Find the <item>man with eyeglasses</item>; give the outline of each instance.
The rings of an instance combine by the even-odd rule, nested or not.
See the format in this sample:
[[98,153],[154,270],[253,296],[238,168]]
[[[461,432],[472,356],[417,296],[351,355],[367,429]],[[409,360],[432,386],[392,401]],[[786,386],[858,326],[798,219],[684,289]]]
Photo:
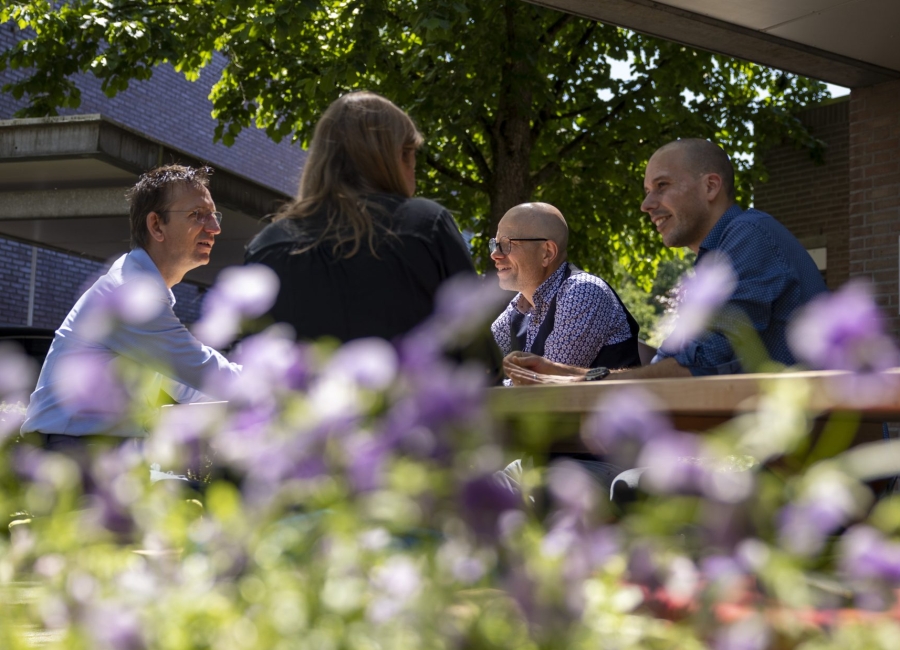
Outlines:
[[515,351],[531,353],[557,363],[588,368],[625,368],[640,365],[637,339],[639,326],[611,287],[600,278],[584,272],[567,262],[568,227],[561,211],[546,203],[526,203],[510,209],[499,222],[496,238],[490,240],[489,245],[501,288],[518,292],[492,326],[494,338],[505,355]]
[[[208,191],[210,169],[171,165],[148,171],[128,193],[130,202],[131,252],[121,257],[82,295],[56,333],[28,408],[22,434],[38,434],[45,448],[64,451],[93,442],[111,442],[143,436],[144,432],[121,427],[121,407],[111,395],[107,403],[102,399],[92,399],[72,384],[91,375],[107,373],[120,357],[151,368],[169,379],[164,391],[180,403],[209,400],[201,391],[210,374],[237,375],[242,369],[196,339],[174,314],[175,299],[171,289],[191,270],[209,262],[216,235],[221,232],[221,217]],[[156,400],[163,381],[161,376],[146,395]]]
[[[735,203],[734,168],[725,151],[712,142],[696,138],[673,141],[656,151],[647,163],[644,182],[645,196],[640,209],[650,216],[666,247],[686,247],[697,254],[697,263],[712,253],[727,258],[734,272],[735,286],[722,311],[723,316],[712,323],[702,335],[676,344],[665,341],[650,366],[613,374],[611,378],[622,379],[673,378],[746,372],[748,360],[740,359],[728,336],[735,334],[736,314],[742,314],[755,332],[770,359],[788,366],[795,362],[786,340],[787,326],[796,310],[827,289],[811,257],[789,231],[772,217],[755,209],[744,210]],[[562,363],[536,355],[511,354],[504,360],[504,370],[514,384],[582,382],[600,379],[585,365]]]

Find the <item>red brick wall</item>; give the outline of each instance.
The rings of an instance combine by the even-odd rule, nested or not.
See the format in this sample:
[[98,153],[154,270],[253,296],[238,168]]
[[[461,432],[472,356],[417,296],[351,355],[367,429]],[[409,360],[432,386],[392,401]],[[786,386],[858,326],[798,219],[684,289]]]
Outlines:
[[850,104],[850,150],[849,227],[850,271],[851,277],[865,277],[873,282],[878,301],[890,319],[891,329],[896,337],[900,332],[900,299],[898,293],[898,239],[900,235],[900,81],[852,90]]
[[788,145],[779,146],[762,155],[769,174],[769,181],[755,189],[754,205],[782,222],[808,249],[825,247],[827,251],[826,281],[832,290],[847,281],[850,271],[849,230],[849,100],[845,99],[807,109],[798,116],[815,136],[825,143],[824,163],[815,163],[807,152]]

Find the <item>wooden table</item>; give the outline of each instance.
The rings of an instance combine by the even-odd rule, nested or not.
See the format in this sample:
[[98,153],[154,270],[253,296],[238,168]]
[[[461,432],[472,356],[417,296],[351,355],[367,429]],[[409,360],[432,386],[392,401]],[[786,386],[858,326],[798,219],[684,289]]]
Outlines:
[[[491,389],[489,399],[490,409],[497,418],[511,422],[514,428],[531,417],[549,418],[559,438],[572,437],[581,421],[603,399],[614,399],[617,392],[627,388],[638,388],[651,394],[659,404],[660,409],[669,413],[678,429],[689,431],[703,431],[722,423],[739,414],[756,410],[760,397],[773,392],[800,392],[806,396],[807,411],[812,418],[821,419],[834,411],[860,412],[863,424],[857,438],[857,443],[881,438],[881,422],[900,420],[900,388],[862,406],[849,398],[848,382],[853,377],[848,373],[837,371],[771,373],[666,379],[616,380],[608,379],[597,382],[498,388]],[[900,385],[900,368],[884,373],[885,378]],[[568,446],[581,444],[573,439]]]

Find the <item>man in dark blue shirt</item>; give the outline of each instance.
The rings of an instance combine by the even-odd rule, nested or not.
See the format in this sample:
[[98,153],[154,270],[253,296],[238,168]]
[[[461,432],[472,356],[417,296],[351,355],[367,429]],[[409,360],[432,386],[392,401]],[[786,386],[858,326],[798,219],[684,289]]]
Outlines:
[[[703,334],[683,342],[675,350],[665,343],[651,365],[614,374],[617,379],[693,376],[738,373],[746,370],[746,360],[739,359],[727,337],[736,312],[743,314],[743,321],[750,324],[772,360],[788,365],[795,363],[786,343],[786,327],[795,310],[826,289],[824,282],[809,254],[787,229],[769,215],[757,210],[743,210],[735,204],[734,171],[727,154],[717,145],[702,139],[685,139],[667,144],[654,153],[647,165],[644,184],[645,196],[641,209],[649,215],[667,247],[687,247],[696,253],[698,265],[713,250],[727,258],[735,274],[735,288],[724,308],[729,320],[716,322]],[[597,374],[588,370],[551,362],[537,356],[514,351],[504,359],[504,369],[514,384],[573,382],[598,378]]]

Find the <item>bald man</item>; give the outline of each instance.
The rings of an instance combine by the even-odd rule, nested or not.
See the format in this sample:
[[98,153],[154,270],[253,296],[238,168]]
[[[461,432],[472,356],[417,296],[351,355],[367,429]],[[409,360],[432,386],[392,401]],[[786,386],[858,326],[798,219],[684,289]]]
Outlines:
[[[826,290],[822,277],[809,254],[790,232],[770,215],[754,209],[743,210],[735,202],[734,173],[731,161],[719,146],[703,139],[685,139],[669,143],[656,151],[647,164],[644,183],[645,196],[641,208],[650,218],[667,247],[686,247],[697,254],[696,264],[714,250],[730,261],[736,277],[735,290],[725,306],[728,313],[742,313],[756,332],[770,359],[791,366],[795,360],[786,342],[786,327],[796,309]],[[738,357],[729,340],[728,323],[715,323],[701,336],[676,347],[664,342],[652,365],[610,376],[618,379],[680,377],[739,373],[748,370],[746,362]],[[513,352],[504,361],[504,370],[514,384],[554,383],[595,379],[585,365],[557,363],[554,359]]]
[[614,291],[602,279],[584,272],[567,262],[568,227],[562,214],[554,206],[544,203],[525,203],[509,210],[499,222],[496,238],[490,240],[489,245],[501,288],[518,292],[492,326],[493,335],[504,355],[517,350],[532,353],[554,362],[589,368],[603,367],[624,368],[640,365],[637,340],[639,327]]

